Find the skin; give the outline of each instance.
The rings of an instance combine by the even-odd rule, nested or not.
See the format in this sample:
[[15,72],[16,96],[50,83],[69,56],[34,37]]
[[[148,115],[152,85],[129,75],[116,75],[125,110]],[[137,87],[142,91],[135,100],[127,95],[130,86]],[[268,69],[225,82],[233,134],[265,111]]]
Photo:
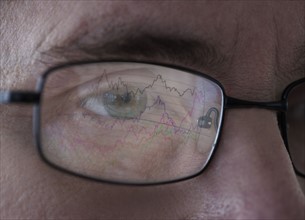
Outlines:
[[[276,112],[259,109],[231,109],[226,112],[221,140],[214,158],[208,169],[202,175],[190,180],[173,184],[150,187],[136,187],[112,185],[93,182],[65,174],[52,169],[40,160],[31,135],[32,119],[32,106],[1,105],[0,110],[1,132],[0,159],[0,219],[7,219],[304,219],[305,198],[293,169],[277,125]],[[169,60],[167,62],[205,72],[221,82],[227,94],[233,97],[256,101],[274,101],[279,99],[284,88],[293,81],[304,77],[304,71],[294,71],[301,65],[302,58],[297,62],[296,48],[300,48],[304,42],[305,28],[304,17],[305,2],[256,1],[144,2],[77,1],[49,2],[42,1],[20,2],[1,2],[0,9],[1,89],[24,89],[33,90],[37,79],[43,70],[50,66],[67,60],[57,57],[44,57],[43,53],[53,47],[62,45],[85,30],[92,32],[97,31],[102,39],[116,39],[120,33],[129,28],[140,31],[149,31],[162,35],[189,36],[200,41],[210,39],[229,58],[224,64],[216,68],[203,67],[199,61],[190,65]],[[153,61],[165,62],[154,56]],[[121,57],[112,53],[110,57]],[[129,55],[134,59],[142,58]]]

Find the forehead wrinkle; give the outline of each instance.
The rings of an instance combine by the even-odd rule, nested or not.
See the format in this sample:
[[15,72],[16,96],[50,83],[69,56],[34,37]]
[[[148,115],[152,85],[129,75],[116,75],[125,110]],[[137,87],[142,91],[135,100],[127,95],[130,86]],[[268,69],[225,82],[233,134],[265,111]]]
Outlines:
[[274,55],[275,59],[275,65],[274,63],[275,70],[274,74],[275,74],[277,82],[277,90],[281,91],[291,82],[301,78],[305,78],[305,40],[304,42],[305,36],[305,26],[301,24],[302,23],[304,24],[305,18],[304,16],[303,21],[300,21],[300,34],[303,36],[303,40],[297,43],[292,47],[292,51],[290,56],[285,55],[283,59],[287,61],[287,64],[280,59],[280,55],[282,46],[280,43],[280,39],[279,24],[275,16],[273,16],[273,22],[276,42]]

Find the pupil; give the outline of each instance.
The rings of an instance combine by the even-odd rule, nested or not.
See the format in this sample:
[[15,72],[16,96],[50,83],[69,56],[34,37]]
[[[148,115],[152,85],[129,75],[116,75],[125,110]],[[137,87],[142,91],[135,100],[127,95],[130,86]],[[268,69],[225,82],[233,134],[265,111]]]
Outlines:
[[131,96],[129,92],[124,93],[126,94],[121,95],[121,98],[124,103],[129,103],[131,100]]
[[127,92],[123,94],[117,94],[110,92],[106,92],[104,95],[104,99],[105,103],[109,104],[110,105],[120,104],[120,103],[124,104],[128,104],[132,99],[132,95],[128,92]]

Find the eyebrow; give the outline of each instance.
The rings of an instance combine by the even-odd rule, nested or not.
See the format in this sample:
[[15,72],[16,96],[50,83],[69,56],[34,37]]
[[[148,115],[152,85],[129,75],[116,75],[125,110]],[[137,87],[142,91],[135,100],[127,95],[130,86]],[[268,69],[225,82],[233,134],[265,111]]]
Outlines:
[[182,65],[201,67],[211,70],[217,69],[224,64],[227,59],[225,55],[221,53],[218,47],[207,41],[194,39],[185,37],[166,35],[157,35],[145,33],[134,34],[133,32],[110,40],[104,41],[94,37],[95,40],[85,41],[86,36],[82,36],[70,42],[66,42],[64,46],[56,46],[47,51],[43,52],[43,56],[56,58],[57,57],[62,57],[67,61],[99,60],[106,59],[142,60],[143,61],[163,61],[184,64]]

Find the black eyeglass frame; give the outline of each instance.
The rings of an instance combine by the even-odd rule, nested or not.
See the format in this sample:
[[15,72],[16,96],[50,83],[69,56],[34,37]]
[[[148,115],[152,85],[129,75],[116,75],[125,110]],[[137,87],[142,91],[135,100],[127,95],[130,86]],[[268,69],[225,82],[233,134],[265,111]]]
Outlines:
[[[113,184],[126,185],[144,186],[166,184],[173,183],[193,178],[203,173],[207,169],[217,150],[219,141],[221,139],[222,127],[226,109],[241,108],[256,108],[267,109],[279,112],[278,116],[279,122],[279,127],[287,150],[290,156],[288,144],[287,130],[286,125],[286,113],[288,105],[287,100],[290,91],[296,86],[305,82],[305,78],[300,79],[287,86],[283,93],[281,101],[269,102],[256,102],[237,99],[226,95],[225,91],[220,82],[206,74],[191,69],[170,64],[143,61],[123,60],[96,60],[98,61],[93,61],[71,62],[63,64],[47,69],[41,76],[36,87],[36,91],[0,91],[0,104],[19,103],[34,104],[33,117],[33,132],[39,154],[43,161],[52,167],[63,172],[76,176],[100,182]],[[60,69],[76,66],[101,63],[107,63],[121,62],[132,63],[147,64],[176,69],[184,72],[208,79],[218,85],[222,89],[224,103],[221,110],[223,112],[218,131],[218,136],[209,158],[204,167],[197,173],[184,177],[172,180],[149,183],[120,182],[108,180],[88,176],[65,169],[49,161],[44,155],[42,151],[41,137],[40,134],[41,129],[40,128],[41,109],[40,105],[41,95],[43,92],[45,84],[49,75]],[[293,165],[296,174],[300,176],[305,177],[297,168]]]
[[[294,164],[292,160],[289,145],[288,140],[287,123],[287,116],[286,112],[280,112],[278,116],[278,120],[282,137],[287,150],[295,172],[297,175],[302,177],[305,178],[305,174],[300,172]],[[303,78],[293,82],[286,87],[282,95],[282,101],[283,101],[287,102],[287,101],[289,94],[293,88],[294,89],[297,86],[303,83],[305,83],[305,78]],[[288,109],[288,103],[287,104],[286,103]]]

